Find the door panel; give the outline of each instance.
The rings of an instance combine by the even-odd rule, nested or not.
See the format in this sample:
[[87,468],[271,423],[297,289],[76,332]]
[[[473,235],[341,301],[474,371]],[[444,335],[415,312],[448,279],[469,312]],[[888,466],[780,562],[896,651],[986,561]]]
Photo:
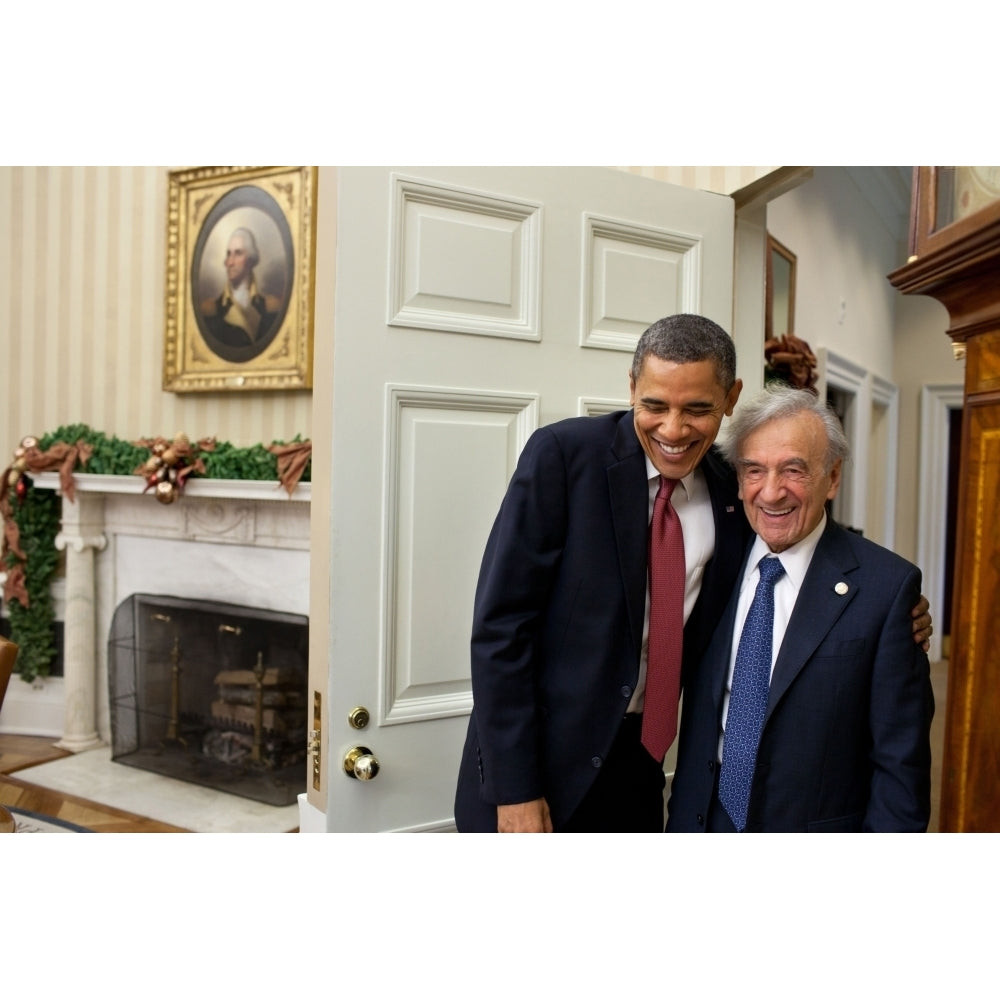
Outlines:
[[[331,423],[328,553],[313,553],[313,574],[330,574],[327,619],[310,622],[325,637],[326,663],[313,665],[312,680],[326,698],[326,829],[333,831],[453,829],[452,801],[471,698],[468,649],[475,584],[483,546],[521,447],[535,427],[561,418],[628,406],[628,370],[637,337],[655,318],[678,311],[703,312],[729,329],[732,321],[733,206],[731,200],[601,168],[357,168],[337,170],[336,282],[332,366],[316,373],[316,399]],[[341,761],[357,744],[372,749],[381,769],[370,782],[347,777]],[[368,708],[372,719],[364,730],[351,729],[347,714],[358,704]]]

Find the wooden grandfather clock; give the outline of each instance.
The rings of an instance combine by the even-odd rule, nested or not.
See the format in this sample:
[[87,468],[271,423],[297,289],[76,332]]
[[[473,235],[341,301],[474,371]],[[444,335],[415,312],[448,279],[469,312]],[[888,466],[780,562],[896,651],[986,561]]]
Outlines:
[[964,349],[966,366],[962,424],[951,642],[939,829],[944,832],[1000,832],[1000,166],[983,167],[916,167],[914,173],[910,236],[910,259],[887,277],[903,293],[928,295],[945,304],[951,321],[947,332],[958,352]]

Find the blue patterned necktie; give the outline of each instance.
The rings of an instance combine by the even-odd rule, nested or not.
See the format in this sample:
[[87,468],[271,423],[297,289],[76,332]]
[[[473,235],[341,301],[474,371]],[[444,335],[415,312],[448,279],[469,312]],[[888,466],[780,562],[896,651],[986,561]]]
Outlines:
[[764,557],[758,565],[760,579],[741,634],[735,664],[723,745],[723,755],[719,786],[719,799],[738,831],[743,831],[746,825],[749,799],[758,748],[767,706],[772,660],[772,644],[774,617],[774,586],[784,573],[784,568],[777,558]]

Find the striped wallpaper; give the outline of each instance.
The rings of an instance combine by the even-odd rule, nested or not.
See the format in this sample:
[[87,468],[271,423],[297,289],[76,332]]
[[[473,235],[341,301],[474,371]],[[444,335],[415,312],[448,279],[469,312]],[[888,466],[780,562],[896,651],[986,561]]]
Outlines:
[[[5,377],[0,402],[0,468],[5,467],[14,448],[25,434],[41,435],[68,423],[83,422],[100,431],[125,439],[185,433],[193,440],[210,434],[239,446],[311,436],[311,394],[307,391],[174,394],[161,390],[165,319],[164,312],[167,166],[4,166],[0,168],[0,363]],[[773,169],[758,167],[618,167],[629,172],[680,185],[730,193]]]
[[125,439],[186,432],[192,440],[209,435],[243,446],[311,435],[311,399],[309,391],[177,394],[162,391],[167,183],[167,167],[25,167],[0,167],[0,363],[4,372],[4,391],[0,401],[0,467],[5,467],[15,446],[25,434],[41,435],[67,423],[83,422],[100,431]]

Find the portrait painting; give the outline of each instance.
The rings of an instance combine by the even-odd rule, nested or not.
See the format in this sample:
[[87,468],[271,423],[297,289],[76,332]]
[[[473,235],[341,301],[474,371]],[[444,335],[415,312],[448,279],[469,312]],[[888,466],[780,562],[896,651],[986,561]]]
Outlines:
[[290,389],[311,387],[313,264],[312,255],[315,208],[315,167],[248,168],[207,167],[171,172],[168,238],[167,323],[164,360],[164,388],[172,392],[239,389]]

